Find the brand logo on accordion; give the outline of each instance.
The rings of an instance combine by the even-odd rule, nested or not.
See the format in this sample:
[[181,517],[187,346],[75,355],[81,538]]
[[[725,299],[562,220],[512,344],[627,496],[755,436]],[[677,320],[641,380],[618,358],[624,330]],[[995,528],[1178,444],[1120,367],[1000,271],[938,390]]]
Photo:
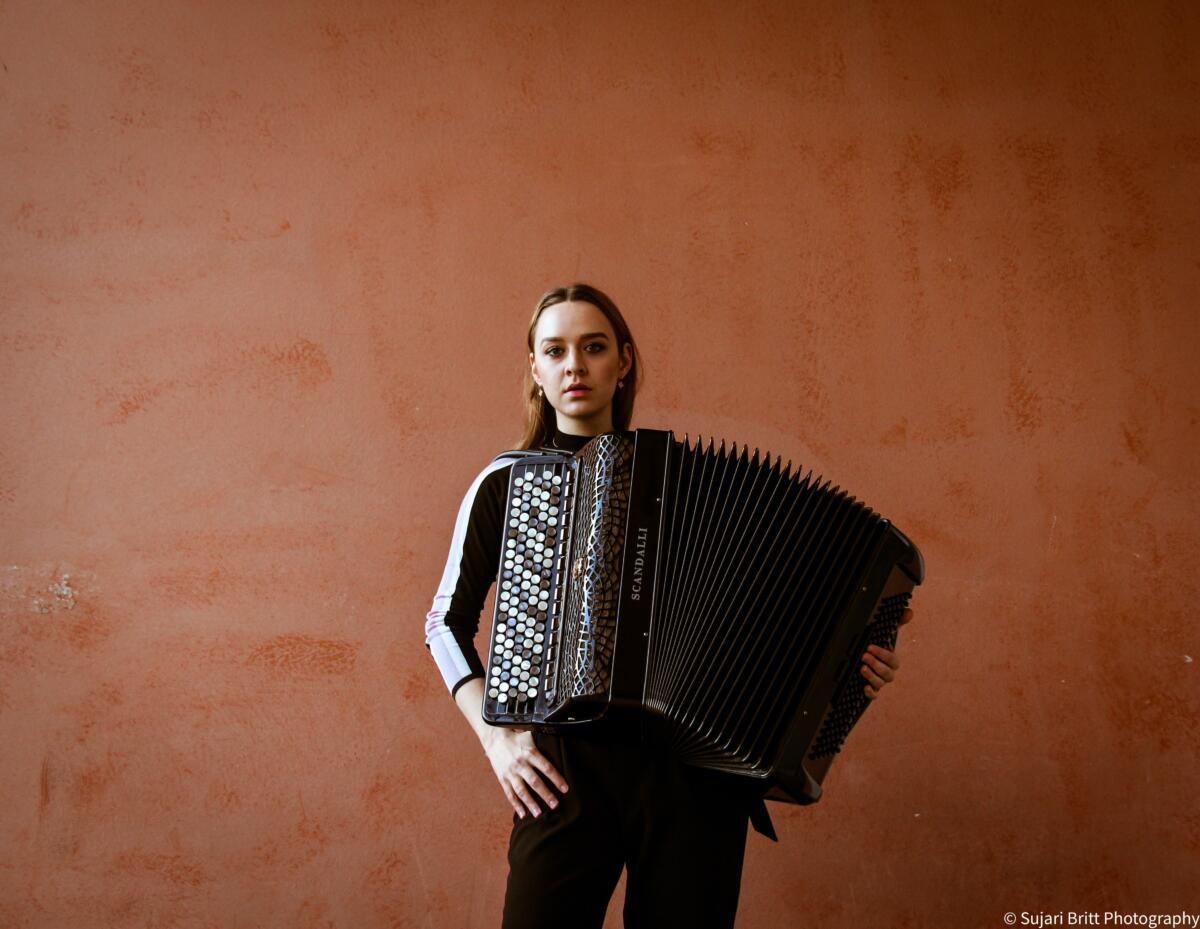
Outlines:
[[637,530],[637,537],[635,545],[635,558],[633,564],[633,575],[630,593],[630,599],[636,601],[640,600],[643,578],[648,535],[648,528],[642,527]]

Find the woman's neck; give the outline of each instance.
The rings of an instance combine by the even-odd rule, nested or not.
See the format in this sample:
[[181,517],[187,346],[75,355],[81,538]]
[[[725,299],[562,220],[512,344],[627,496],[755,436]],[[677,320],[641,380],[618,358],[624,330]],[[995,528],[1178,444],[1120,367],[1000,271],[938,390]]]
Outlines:
[[584,419],[579,419],[562,415],[556,411],[556,423],[555,428],[558,433],[562,434],[591,437],[599,436],[607,432],[614,431],[612,423],[611,414],[602,420]]

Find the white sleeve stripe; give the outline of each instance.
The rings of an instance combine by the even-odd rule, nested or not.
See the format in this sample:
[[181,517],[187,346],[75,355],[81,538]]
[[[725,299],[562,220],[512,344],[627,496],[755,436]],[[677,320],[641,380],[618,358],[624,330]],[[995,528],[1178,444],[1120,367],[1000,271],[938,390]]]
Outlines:
[[488,474],[511,464],[511,459],[497,459],[488,464],[478,475],[467,492],[458,511],[448,557],[439,586],[426,620],[425,631],[425,642],[436,662],[449,690],[471,672],[471,668],[451,630],[445,624],[444,619],[459,579],[464,546],[472,508],[481,483]]

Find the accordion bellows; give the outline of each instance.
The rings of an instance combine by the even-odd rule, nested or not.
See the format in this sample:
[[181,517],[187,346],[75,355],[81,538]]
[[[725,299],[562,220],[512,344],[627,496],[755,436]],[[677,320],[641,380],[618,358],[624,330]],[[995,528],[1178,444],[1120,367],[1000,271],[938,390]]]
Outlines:
[[894,648],[899,620],[924,572],[922,555],[903,533],[845,491],[742,447],[677,441],[671,432],[642,429],[598,436],[575,454],[532,455],[515,461],[510,472],[505,532],[485,679],[484,718],[494,724],[533,726],[585,724],[603,717],[620,717],[689,764],[762,779],[768,798],[814,803],[833,758],[869,703],[858,667],[868,643]]

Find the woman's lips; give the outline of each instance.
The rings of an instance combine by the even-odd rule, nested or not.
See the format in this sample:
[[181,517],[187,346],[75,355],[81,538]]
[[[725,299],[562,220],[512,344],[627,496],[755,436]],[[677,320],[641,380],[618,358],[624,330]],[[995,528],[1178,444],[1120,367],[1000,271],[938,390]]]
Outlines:
[[570,389],[565,392],[568,397],[581,397],[590,392],[590,388],[584,387],[580,387],[578,388]]

